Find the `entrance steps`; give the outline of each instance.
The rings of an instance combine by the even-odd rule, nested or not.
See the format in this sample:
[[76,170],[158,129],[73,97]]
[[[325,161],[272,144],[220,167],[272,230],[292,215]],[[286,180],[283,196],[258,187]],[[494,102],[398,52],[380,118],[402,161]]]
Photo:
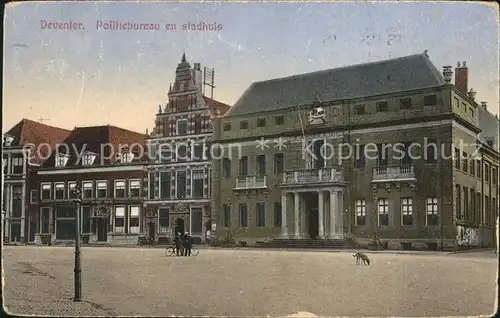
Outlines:
[[283,239],[279,238],[264,242],[256,242],[256,247],[269,248],[317,248],[340,249],[352,249],[358,247],[354,240],[350,239],[326,239],[322,240],[316,239]]

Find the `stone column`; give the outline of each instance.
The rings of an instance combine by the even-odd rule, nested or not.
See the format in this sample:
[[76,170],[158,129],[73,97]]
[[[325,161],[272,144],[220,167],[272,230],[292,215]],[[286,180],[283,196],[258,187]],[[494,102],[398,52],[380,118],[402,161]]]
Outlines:
[[281,198],[281,237],[284,238],[288,238],[288,233],[287,214],[287,192],[283,192]]
[[296,238],[300,238],[300,229],[299,224],[300,226],[300,212],[299,214],[300,208],[300,194],[299,192],[295,192],[294,195],[294,237]]
[[329,231],[330,229],[329,237],[330,239],[334,239],[336,235],[336,231],[337,223],[336,215],[338,206],[337,197],[337,192],[335,191],[330,191],[330,224]]
[[325,203],[324,200],[324,192],[319,190],[318,195],[318,237],[319,239],[323,239],[325,238],[324,231],[324,207]]
[[343,238],[344,236],[343,215],[344,217],[343,200],[343,191],[339,191],[341,192],[336,192],[338,201],[337,210],[336,216],[337,224],[336,234],[338,238]]

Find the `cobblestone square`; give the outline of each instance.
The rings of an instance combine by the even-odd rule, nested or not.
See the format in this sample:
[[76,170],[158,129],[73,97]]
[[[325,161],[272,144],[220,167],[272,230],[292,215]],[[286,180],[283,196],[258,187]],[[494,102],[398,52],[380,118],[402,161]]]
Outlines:
[[495,304],[496,259],[493,252],[483,252],[451,254],[424,253],[416,255],[381,253],[367,253],[373,261],[372,266],[357,266],[350,252],[338,252],[202,249],[197,257],[165,257],[163,248],[95,248],[87,247],[82,249],[84,303],[72,303],[74,249],[69,247],[3,247],[4,272],[4,304],[8,312],[19,315],[140,315],[165,316],[169,315],[256,316],[283,316],[298,312],[309,312],[319,316],[459,316],[492,314]]

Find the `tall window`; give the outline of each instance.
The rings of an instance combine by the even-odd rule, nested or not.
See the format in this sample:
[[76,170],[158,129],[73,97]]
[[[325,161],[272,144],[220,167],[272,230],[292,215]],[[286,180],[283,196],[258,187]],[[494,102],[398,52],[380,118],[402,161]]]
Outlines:
[[476,202],[476,211],[477,211],[475,220],[478,224],[482,222],[481,197],[481,193],[477,192],[476,195],[475,204]]
[[437,140],[435,139],[427,139],[427,142],[425,152],[425,159],[427,163],[433,163],[437,162],[438,146]]
[[266,168],[265,155],[258,155],[257,158],[257,175],[262,176],[264,176],[266,173]]
[[50,200],[51,198],[51,185],[50,183],[46,183],[41,185],[41,196],[42,200]]
[[15,156],[17,157],[12,157],[12,163],[13,169],[12,173],[15,174],[22,174],[23,172],[23,165],[24,157],[22,156]]
[[194,126],[194,130],[195,134],[200,134],[202,131],[202,120],[201,115],[196,115],[195,117]]
[[462,206],[461,191],[461,187],[460,185],[456,185],[455,187],[456,197],[455,195],[456,200],[455,204],[456,208],[456,217],[457,219],[461,219],[462,217]]
[[477,160],[476,165],[476,176],[479,178],[481,178],[482,166],[482,162],[479,160]]
[[365,149],[365,145],[359,145],[359,147],[357,147],[356,160],[356,168],[364,168],[366,163]]
[[410,226],[413,225],[413,211],[412,198],[401,198],[401,205],[402,221],[402,225],[406,226]]
[[30,193],[30,204],[35,204],[38,200],[38,190],[31,190]]
[[159,158],[161,163],[169,163],[173,160],[172,156],[172,152],[171,145],[164,145],[160,146],[160,153],[159,151],[160,158]]
[[161,172],[160,175],[160,198],[165,199],[167,199],[171,197],[171,185],[172,183],[171,172]]
[[490,180],[490,168],[489,164],[485,163],[484,170],[484,180],[487,182],[491,181]]
[[476,200],[475,191],[474,189],[470,189],[469,193],[470,202],[469,209],[470,217],[469,215],[470,220],[475,221],[476,219],[476,214],[477,212],[475,198]]
[[366,223],[366,201],[363,199],[359,200],[356,200],[355,203],[356,218],[355,221],[357,226],[364,226]]
[[161,234],[165,234],[168,232],[169,226],[170,215],[169,214],[169,208],[159,208],[158,211],[159,232]]
[[438,201],[437,197],[430,197],[426,198],[426,214],[427,216],[426,221],[427,225],[432,226],[438,225],[439,223],[438,208]]
[[99,198],[106,198],[107,196],[107,181],[97,181],[96,184],[97,191],[96,193],[96,197]]
[[460,153],[461,155],[460,149],[456,148],[454,150],[454,157],[455,165],[455,169],[460,169]]
[[184,144],[178,144],[176,148],[176,158],[178,162],[182,162],[187,160],[188,158],[187,146]]
[[231,209],[229,204],[223,204],[223,213],[224,217],[223,224],[224,228],[230,228],[231,226]]
[[154,199],[155,197],[155,173],[149,173],[149,186],[148,193],[149,199]]
[[55,183],[55,199],[60,200],[65,198],[65,184],[63,183]]
[[382,144],[377,144],[377,165],[380,166],[386,166],[388,165],[389,155],[389,149],[388,145]]
[[248,225],[248,216],[247,205],[244,203],[240,203],[239,206],[239,226],[242,227],[247,227]]
[[464,153],[463,151],[461,160],[462,162],[462,168],[463,172],[468,172],[468,155],[465,151]]
[[463,187],[464,205],[464,210],[463,208],[464,213],[463,217],[466,221],[469,217],[469,212],[470,214],[469,205],[469,190],[467,187]]
[[378,201],[378,221],[380,226],[387,226],[389,225],[389,221],[388,206],[389,206],[387,198],[379,198]]
[[492,168],[492,182],[494,186],[498,186],[498,179],[497,170],[496,168]]
[[115,233],[124,233],[125,229],[125,207],[121,206],[119,207],[115,207],[115,217],[114,221]]
[[39,228],[40,233],[49,233],[50,212],[50,208],[45,207],[40,209],[40,230]]
[[81,223],[82,229],[82,233],[89,233],[91,232],[90,225],[90,221],[92,208],[88,206],[84,206],[83,208],[82,206],[82,214],[81,219],[82,217]]
[[469,160],[469,172],[473,177],[475,174],[475,158],[474,160],[472,156],[471,157]]
[[227,158],[223,158],[222,163],[222,168],[223,178],[230,178],[231,176],[231,159]]
[[129,218],[128,223],[129,229],[128,233],[139,233],[140,231],[140,227],[139,214],[140,208],[137,206],[131,206],[129,212]]
[[187,135],[188,131],[188,120],[186,119],[179,119],[181,120],[177,120],[176,126],[177,130],[177,135]]
[[12,212],[12,217],[16,218],[17,217],[22,217],[22,212],[23,202],[22,191],[23,189],[21,185],[16,185],[12,187],[13,194],[12,195],[12,209],[11,214]]
[[205,160],[205,158],[203,158],[203,144],[196,144],[195,146],[194,144],[194,149],[192,159],[195,160]]
[[186,198],[186,171],[181,170],[176,172],[176,196],[178,199],[182,199]]
[[281,202],[274,202],[274,226],[277,227],[281,227],[282,225],[282,207]]
[[239,160],[239,176],[247,176],[248,174],[248,157],[246,156],[242,156]]
[[115,198],[124,198],[125,196],[125,181],[123,180],[116,180],[114,181],[115,191]]
[[68,182],[68,198],[70,199],[74,199],[75,197],[74,190],[76,187],[76,182],[72,181]]
[[284,170],[284,154],[282,153],[276,153],[274,156],[274,170],[275,174],[282,173]]
[[201,198],[203,197],[204,183],[204,171],[203,169],[199,169],[197,170],[192,170],[192,197],[195,198]]
[[129,188],[130,196],[133,197],[140,197],[140,192],[141,180],[130,180],[129,183]]
[[203,219],[202,208],[191,208],[191,214],[190,218],[191,224],[191,233],[196,234],[201,234],[203,231]]
[[313,142],[312,151],[315,157],[313,160],[314,168],[324,168],[325,166],[326,160],[325,162],[325,157],[329,156],[331,154],[325,154],[324,151],[329,148],[324,148],[325,143],[325,139],[318,139]]
[[82,186],[83,190],[82,192],[83,198],[92,198],[93,186],[92,180],[87,182],[82,182]]
[[401,158],[401,163],[404,165],[408,165],[412,164],[412,157],[411,148],[412,142],[404,142],[403,144],[403,148],[404,154],[402,160]]
[[256,202],[257,220],[257,226],[260,227],[265,227],[265,218],[266,220],[265,213],[265,203],[261,202],[257,203]]

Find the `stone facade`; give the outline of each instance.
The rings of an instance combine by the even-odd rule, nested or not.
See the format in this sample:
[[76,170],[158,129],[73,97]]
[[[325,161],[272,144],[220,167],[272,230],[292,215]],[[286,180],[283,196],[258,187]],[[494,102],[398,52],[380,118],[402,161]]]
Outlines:
[[[217,212],[218,236],[223,237],[230,230],[245,229],[237,232],[238,240],[245,240],[250,243],[278,237],[323,238],[353,237],[361,244],[370,242],[373,237],[377,237],[391,248],[404,248],[422,246],[429,248],[454,248],[465,243],[460,238],[461,224],[457,219],[457,201],[456,184],[467,185],[472,189],[476,183],[481,183],[481,177],[457,171],[454,167],[455,148],[459,148],[462,154],[473,155],[480,149],[487,149],[476,142],[479,131],[477,113],[478,104],[469,95],[443,79],[424,55],[407,59],[424,59],[429,69],[426,78],[435,76],[436,80],[425,87],[416,84],[401,91],[392,89],[391,74],[376,74],[388,82],[379,91],[387,91],[382,94],[319,101],[316,97],[296,105],[253,94],[252,89],[256,90],[265,85],[273,85],[279,90],[278,80],[253,84],[241,99],[215,127],[215,141],[224,145],[224,155],[213,162],[213,177],[214,208]],[[256,96],[257,103],[281,103],[280,107],[270,107],[269,111],[247,113],[244,108],[254,103],[250,96]],[[480,228],[484,222],[498,213],[498,202],[496,208],[480,206],[482,216],[473,226]],[[346,148],[338,145],[345,144],[355,152],[362,146],[372,145],[371,159],[364,156],[348,156]],[[480,159],[481,164],[495,165],[498,172],[498,150],[490,150],[491,157]],[[301,90],[318,73],[311,73],[310,78],[305,74],[293,79]],[[342,235],[328,232],[331,222],[342,224]],[[339,192],[342,204],[329,204],[331,192]],[[396,63],[407,63],[403,59],[385,61],[388,70]],[[396,156],[409,147],[413,156]],[[377,149],[377,145],[388,145],[388,153]],[[341,178],[333,178],[331,171],[340,171]],[[492,241],[482,238],[478,244],[487,245]],[[327,153],[324,160],[319,160],[322,148]],[[327,96],[320,90],[315,90],[316,96]],[[434,153],[427,149],[436,145]],[[294,91],[286,87],[292,96]],[[428,159],[435,154],[436,160]],[[321,87],[330,87],[327,82]]]

